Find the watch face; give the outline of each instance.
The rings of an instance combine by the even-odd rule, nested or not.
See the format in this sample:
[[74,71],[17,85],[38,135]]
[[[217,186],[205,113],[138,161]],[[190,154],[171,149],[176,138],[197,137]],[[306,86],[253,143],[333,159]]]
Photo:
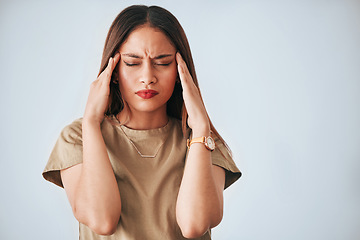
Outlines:
[[213,139],[214,138],[208,137],[207,136],[206,143],[206,144],[210,150],[214,150],[215,148],[215,143]]

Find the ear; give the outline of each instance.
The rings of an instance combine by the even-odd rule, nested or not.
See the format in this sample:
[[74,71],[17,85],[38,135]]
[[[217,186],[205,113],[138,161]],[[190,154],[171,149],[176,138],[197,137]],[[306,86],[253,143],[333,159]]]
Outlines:
[[114,84],[118,84],[119,80],[119,75],[117,71],[117,66],[113,71],[111,78],[111,79]]

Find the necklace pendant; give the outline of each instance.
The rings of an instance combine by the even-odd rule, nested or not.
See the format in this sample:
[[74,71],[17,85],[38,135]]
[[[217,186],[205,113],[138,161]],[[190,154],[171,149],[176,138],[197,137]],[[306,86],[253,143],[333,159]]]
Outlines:
[[170,133],[170,131],[167,136],[161,144],[156,151],[154,155],[150,155],[142,154],[135,144],[127,135],[121,126],[119,126],[119,127],[125,136],[131,144],[133,147],[142,158],[155,158],[157,155],[159,151],[162,147],[166,141]]

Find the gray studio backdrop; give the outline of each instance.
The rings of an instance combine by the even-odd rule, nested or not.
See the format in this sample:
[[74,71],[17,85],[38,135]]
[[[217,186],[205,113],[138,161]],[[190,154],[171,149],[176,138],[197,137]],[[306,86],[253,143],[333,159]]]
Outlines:
[[46,239],[61,240],[78,238],[78,228],[63,190],[43,180],[41,174],[53,146],[62,128],[83,114],[90,84],[96,77],[99,68],[104,41],[112,20],[126,6],[137,3],[160,5],[170,10],[181,22],[190,41],[197,72],[206,106],[213,122],[233,150],[235,161],[243,173],[243,177],[225,192],[225,211],[222,223],[213,230],[213,239],[263,240],[267,239],[286,240],[308,239],[353,240],[360,238],[360,105],[360,2],[343,0],[317,1],[244,1],[94,1],[1,1],[0,2],[0,72],[1,76],[0,99],[1,110],[0,181],[0,240]]

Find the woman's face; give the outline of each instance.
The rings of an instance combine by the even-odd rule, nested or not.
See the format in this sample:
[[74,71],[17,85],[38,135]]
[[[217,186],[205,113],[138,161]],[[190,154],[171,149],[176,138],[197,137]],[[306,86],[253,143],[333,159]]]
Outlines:
[[177,65],[175,59],[176,50],[166,35],[159,30],[148,26],[142,26],[132,32],[121,46],[120,49],[121,58],[118,67],[119,85],[121,94],[132,112],[147,112],[166,111],[166,104],[173,92],[175,83],[177,78]]

